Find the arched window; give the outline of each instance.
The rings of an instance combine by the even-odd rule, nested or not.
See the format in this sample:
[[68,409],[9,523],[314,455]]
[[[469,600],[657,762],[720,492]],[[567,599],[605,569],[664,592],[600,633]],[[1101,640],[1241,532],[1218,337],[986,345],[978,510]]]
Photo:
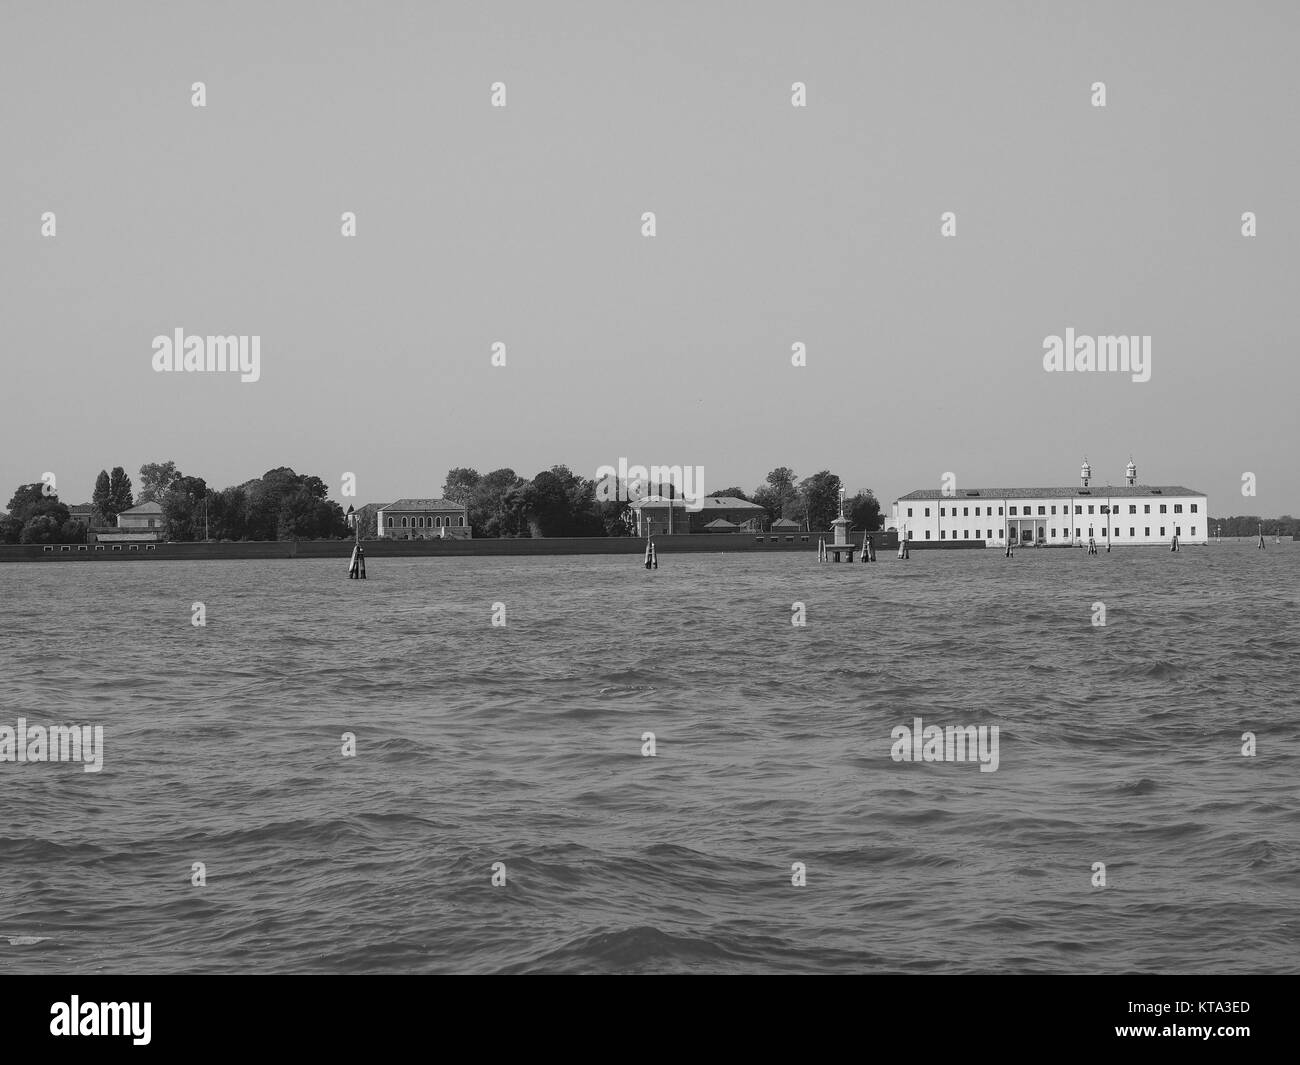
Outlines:
[[404,515],[401,520],[402,527],[405,528],[407,527],[407,519]]
[[394,520],[390,515],[387,519],[387,527],[392,528],[394,525]]

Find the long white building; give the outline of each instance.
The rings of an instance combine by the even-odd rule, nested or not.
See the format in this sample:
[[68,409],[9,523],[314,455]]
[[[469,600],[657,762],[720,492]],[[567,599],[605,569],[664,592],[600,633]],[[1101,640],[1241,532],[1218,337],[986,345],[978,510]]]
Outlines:
[[893,527],[911,541],[950,545],[955,541],[984,541],[987,546],[1004,548],[1006,544],[1054,546],[1087,545],[1091,539],[1099,545],[1169,545],[1176,535],[1180,544],[1206,544],[1209,540],[1207,495],[1183,486],[1138,485],[1135,463],[1129,461],[1123,486],[1093,484],[1091,467],[1085,459],[1081,468],[1079,487],[1019,488],[963,488],[913,491],[893,502]]

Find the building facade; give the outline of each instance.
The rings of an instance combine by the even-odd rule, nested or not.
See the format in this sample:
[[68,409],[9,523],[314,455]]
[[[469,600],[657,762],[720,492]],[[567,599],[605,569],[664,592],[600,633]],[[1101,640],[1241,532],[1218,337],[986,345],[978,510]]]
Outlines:
[[116,524],[120,532],[140,533],[153,531],[157,537],[161,535],[163,525],[161,504],[155,501],[146,501],[118,514]]
[[[648,496],[632,502],[628,507],[633,516],[633,532],[637,536],[699,533],[724,531],[751,532],[761,531],[766,520],[766,511],[760,505],[733,497],[704,497],[699,510],[688,510],[685,499]],[[716,524],[719,520],[729,523],[731,528]]]
[[1034,546],[1125,545],[1170,545],[1175,535],[1181,544],[1206,544],[1210,539],[1207,495],[1184,486],[1138,485],[1135,463],[1129,461],[1123,485],[1093,484],[1091,467],[1084,459],[1078,487],[1020,488],[987,488],[913,491],[893,502],[893,527],[910,541],[942,544],[975,540],[996,548],[1012,545]]
[[378,508],[376,515],[376,533],[379,538],[408,540],[446,538],[470,539],[471,534],[466,507],[442,498],[404,498]]

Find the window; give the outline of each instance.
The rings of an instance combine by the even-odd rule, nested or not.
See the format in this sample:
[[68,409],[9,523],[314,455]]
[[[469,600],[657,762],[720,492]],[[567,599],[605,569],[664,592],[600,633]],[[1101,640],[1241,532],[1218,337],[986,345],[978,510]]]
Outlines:
[[1003,507],[999,507],[998,510],[998,515],[1001,516],[1003,515]]
[[1192,526],[1190,529],[1190,535],[1195,538],[1196,535],[1196,527]]
[[1182,504],[1174,504],[1174,513],[1178,514],[1183,512]]
[[1182,535],[1181,526],[1175,526],[1175,535],[1180,536]]
[[975,509],[975,516],[980,516],[980,507],[977,506]]
[[392,528],[395,520],[391,517],[386,518],[387,527]]
[[148,519],[148,528],[155,528],[155,519]]
[[1090,515],[1094,513],[1094,506],[1092,505],[1088,505],[1088,514],[1091,514]]
[[987,530],[987,539],[993,539],[993,531],[994,530],[991,529]]
[[969,516],[969,507],[963,507],[963,516]]
[[930,530],[926,530],[925,533],[925,539],[929,540],[931,538],[931,534]]
[[1144,527],[1144,535],[1149,538],[1151,534],[1150,527]]
[[152,544],[149,544],[145,546],[147,551],[152,551],[156,550],[156,545]]
[[[1190,512],[1194,514],[1194,513],[1198,513],[1198,504],[1192,503],[1190,506]],[[1194,536],[1194,530],[1193,533]]]
[[913,516],[913,508],[909,507],[907,509],[907,515],[909,518]]
[[963,539],[968,539],[970,538],[968,529],[963,529]]
[[925,516],[930,518],[931,514],[931,508],[926,506],[925,511]]
[[1135,528],[1130,526],[1130,530],[1129,534],[1131,538],[1132,537],[1136,535],[1135,532]]
[[941,530],[941,539],[946,539],[946,530]]
[[1144,504],[1144,513],[1150,515],[1151,509],[1149,504]]
[[458,519],[458,527],[464,527],[464,517],[461,515]]
[[1075,532],[1075,536],[1080,538],[1081,534],[1081,528],[1076,527]]
[[1010,506],[1010,516],[1017,516],[1017,506]]
[[1055,527],[1051,527],[1050,534],[1051,538],[1056,538],[1057,532]]
[[1129,514],[1136,514],[1137,510],[1136,505],[1129,505],[1129,511],[1128,509]]
[[1051,515],[1055,516],[1057,512],[1057,508],[1054,504],[1051,508]]
[[122,544],[114,544],[112,549],[116,552],[120,552],[122,548]]
[[1041,505],[1037,507],[1037,515],[1046,515],[1046,507]]
[[81,545],[76,549],[80,552],[84,552],[88,550],[87,545]]
[[1075,505],[1074,512],[1077,515],[1082,514],[1082,505]]
[[1160,529],[1160,536],[1163,537],[1166,535],[1166,527],[1162,526]]
[[104,551],[105,549],[104,545],[100,544],[95,544],[95,551]]
[[401,527],[406,528],[407,526],[407,519],[404,515],[401,519]]
[[1167,513],[1167,505],[1161,503],[1160,508],[1160,513],[1163,514]]

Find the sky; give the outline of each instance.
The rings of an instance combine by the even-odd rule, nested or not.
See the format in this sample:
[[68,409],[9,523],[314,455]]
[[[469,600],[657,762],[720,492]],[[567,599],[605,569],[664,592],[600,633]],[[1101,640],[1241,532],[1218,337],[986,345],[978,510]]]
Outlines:
[[[68,3],[4,0],[0,22],[0,337],[4,338],[0,496],[51,471],[65,503],[89,501],[98,470],[168,460],[219,489],[283,465],[322,477],[342,505],[439,495],[448,468],[513,468],[524,477],[560,463],[589,478],[604,464],[702,465],[707,489],[756,486],[774,466],[839,473],[850,492],[870,488],[885,502],[954,474],[957,486],[1073,485],[1086,455],[1097,483],[1121,483],[1131,454],[1143,483],[1181,485],[1209,494],[1211,513],[1300,514],[1294,345],[1300,162],[1300,6],[1285,3],[769,2]],[[260,336],[260,378],[153,370],[153,338],[189,333]],[[1151,375],[1046,372],[1044,339],[1075,334],[1151,336]],[[356,212],[356,237],[341,235],[342,212]],[[793,82],[805,83],[807,107],[791,106]],[[343,474],[356,474],[356,498],[341,496]],[[1241,235],[1245,211],[1256,213],[1257,236]],[[506,107],[491,106],[493,83],[505,83]],[[492,366],[492,343],[506,344],[506,366]],[[940,235],[946,211],[956,213],[956,236]],[[642,213],[655,212],[655,236],[642,236]],[[806,344],[806,366],[791,365],[793,344]],[[1242,497],[1243,474],[1254,473],[1257,496]],[[42,235],[43,213],[55,212],[56,235]]]

